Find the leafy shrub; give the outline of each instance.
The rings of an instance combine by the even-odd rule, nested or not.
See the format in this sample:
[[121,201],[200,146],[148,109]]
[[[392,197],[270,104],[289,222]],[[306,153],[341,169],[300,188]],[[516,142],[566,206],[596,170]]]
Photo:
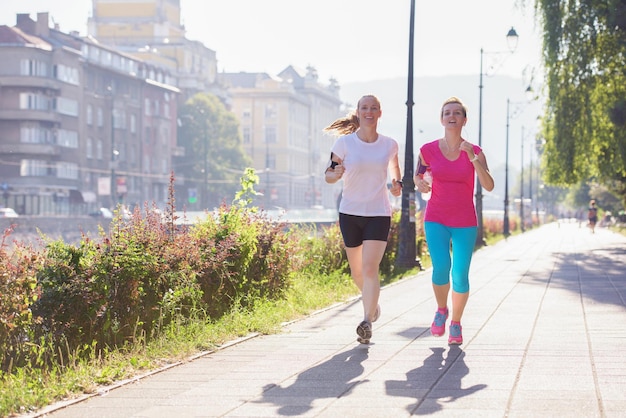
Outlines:
[[298,270],[314,274],[327,274],[334,271],[339,271],[343,273],[349,273],[349,268],[344,248],[343,240],[338,222],[335,224],[321,228],[318,232],[311,226],[302,226],[297,229],[299,240],[297,244],[299,251],[293,256],[297,257]]
[[33,322],[31,306],[38,298],[36,272],[40,267],[42,257],[29,247],[16,243],[10,254],[7,250],[6,240],[10,235],[11,230],[6,230],[0,242],[0,370],[9,370],[14,366],[21,365],[21,360],[28,350],[28,341],[32,338],[31,333]]

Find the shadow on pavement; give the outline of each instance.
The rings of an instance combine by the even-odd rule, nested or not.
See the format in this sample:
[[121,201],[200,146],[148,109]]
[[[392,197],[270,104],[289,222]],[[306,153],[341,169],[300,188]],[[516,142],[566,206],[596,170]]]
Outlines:
[[271,384],[264,386],[263,399],[258,403],[271,403],[279,406],[278,415],[295,416],[302,415],[312,408],[312,402],[317,399],[328,398],[337,398],[350,393],[358,384],[366,382],[368,380],[353,380],[360,376],[364,370],[362,362],[368,358],[368,349],[362,346],[358,346],[348,351],[337,354],[328,360],[304,371],[297,376],[296,381],[287,387]]
[[[428,415],[442,410],[441,404],[442,398],[447,403],[453,402],[457,399],[470,395],[488,386],[484,384],[475,385],[468,388],[462,388],[462,378],[470,373],[464,360],[465,354],[459,346],[450,346],[447,357],[444,356],[446,349],[441,347],[431,348],[432,354],[424,360],[423,365],[406,373],[406,380],[398,381],[391,380],[386,382],[386,393],[391,396],[414,397],[416,402],[407,406],[408,413],[419,415]],[[432,401],[425,404],[425,400]]]

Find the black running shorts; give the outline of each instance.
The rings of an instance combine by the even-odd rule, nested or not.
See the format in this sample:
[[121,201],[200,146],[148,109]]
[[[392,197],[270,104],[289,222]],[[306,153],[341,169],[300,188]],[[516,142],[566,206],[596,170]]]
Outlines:
[[363,216],[351,215],[339,213],[339,223],[345,246],[350,248],[360,246],[366,240],[387,241],[391,224],[391,220],[390,216],[375,216],[371,217]]

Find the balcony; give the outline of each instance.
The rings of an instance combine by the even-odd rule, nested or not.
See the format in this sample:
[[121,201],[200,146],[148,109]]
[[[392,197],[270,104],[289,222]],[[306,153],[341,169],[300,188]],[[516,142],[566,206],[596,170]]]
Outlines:
[[23,87],[47,89],[56,91],[60,91],[61,87],[61,82],[58,80],[50,78],[29,76],[0,76],[0,86],[7,87]]
[[0,109],[0,120],[25,121],[41,121],[55,123],[60,123],[61,119],[59,114],[51,110],[16,109]]
[[6,154],[9,155],[32,156],[44,156],[42,157],[57,156],[61,155],[60,148],[54,145],[50,144],[22,143],[2,143],[0,146],[0,155]]

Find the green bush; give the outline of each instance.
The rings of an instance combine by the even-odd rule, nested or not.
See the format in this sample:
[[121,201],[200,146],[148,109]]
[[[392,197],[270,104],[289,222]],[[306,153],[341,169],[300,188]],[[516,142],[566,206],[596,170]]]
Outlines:
[[[318,229],[313,226],[287,227],[250,207],[244,197],[253,191],[254,172],[247,172],[248,179],[242,179],[242,192],[232,206],[221,207],[202,221],[187,227],[180,227],[175,217],[173,189],[170,184],[170,205],[162,216],[154,207],[136,208],[129,220],[118,215],[113,219],[108,234],[101,230],[99,240],[84,236],[77,245],[42,238],[46,248],[40,252],[18,245],[9,257],[3,244],[0,250],[0,356],[2,370],[6,371],[15,366],[51,367],[77,354],[86,358],[134,343],[158,338],[171,324],[179,324],[189,319],[215,320],[237,309],[253,309],[256,303],[283,298],[290,287],[295,274],[325,281],[337,280],[344,284],[349,280],[349,269],[338,224]],[[394,273],[400,214],[394,212],[387,250],[381,265],[381,274],[385,279]]]
[[8,254],[6,241],[12,230],[6,230],[0,242],[0,370],[9,370],[23,363],[25,354],[28,350],[28,343],[32,336],[33,317],[31,307],[38,297],[38,293],[36,273],[40,267],[42,259],[40,255],[30,248],[17,243],[12,252]]

